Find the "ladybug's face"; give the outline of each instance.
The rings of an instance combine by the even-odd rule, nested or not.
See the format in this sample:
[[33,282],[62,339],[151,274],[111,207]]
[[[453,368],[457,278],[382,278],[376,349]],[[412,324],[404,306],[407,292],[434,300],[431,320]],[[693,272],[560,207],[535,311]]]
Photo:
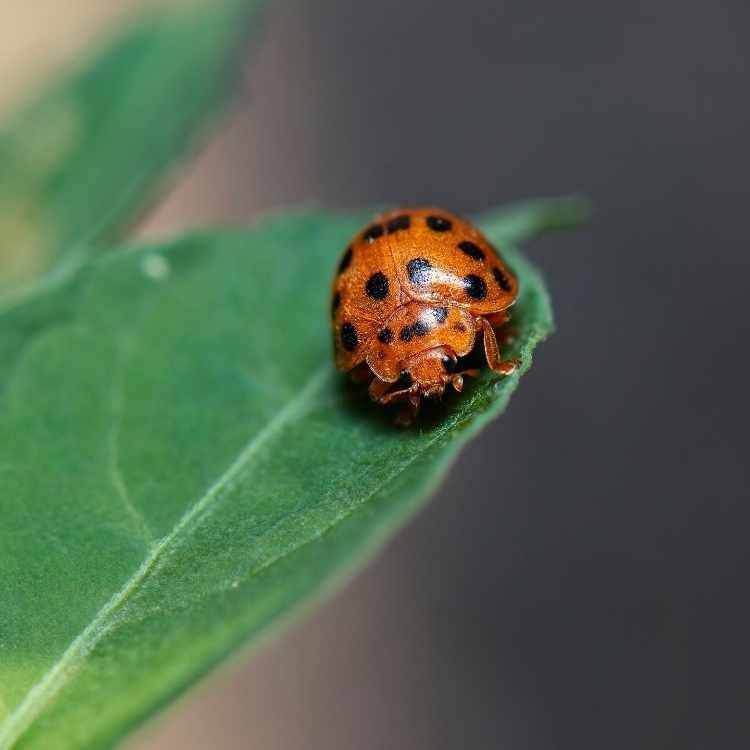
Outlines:
[[419,385],[420,392],[428,398],[442,395],[449,375],[455,367],[455,358],[448,356],[442,348],[438,348],[422,352],[409,359],[404,363],[405,367],[404,371],[413,382]]

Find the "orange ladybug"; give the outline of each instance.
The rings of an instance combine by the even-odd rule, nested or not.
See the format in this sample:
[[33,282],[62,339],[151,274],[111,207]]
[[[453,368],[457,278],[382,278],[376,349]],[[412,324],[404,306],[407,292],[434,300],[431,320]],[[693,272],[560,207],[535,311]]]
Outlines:
[[487,363],[492,370],[506,376],[518,366],[518,360],[502,360],[494,328],[509,321],[508,309],[518,297],[518,280],[484,236],[468,222],[448,212],[435,208],[396,209],[379,217],[356,236],[343,254],[333,284],[332,308],[336,366],[359,382],[369,382],[369,395],[379,404],[404,403],[398,422],[408,424],[416,417],[422,397],[440,397],[449,383],[460,393],[466,375],[477,376],[478,369],[458,371],[458,359],[472,352],[477,337],[481,337]]

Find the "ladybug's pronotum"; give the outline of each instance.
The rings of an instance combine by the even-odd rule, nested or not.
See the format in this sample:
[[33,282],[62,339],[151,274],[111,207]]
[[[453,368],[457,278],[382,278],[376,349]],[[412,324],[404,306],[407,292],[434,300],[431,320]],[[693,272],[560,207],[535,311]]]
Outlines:
[[518,280],[484,236],[471,223],[437,208],[400,209],[384,214],[358,234],[344,252],[333,285],[332,309],[337,367],[360,382],[369,382],[370,397],[382,404],[403,403],[399,421],[407,424],[413,420],[423,397],[440,397],[449,383],[457,392],[462,390],[464,376],[479,374],[476,369],[458,370],[459,358],[470,353],[481,336],[487,365],[504,376],[515,370],[518,360],[502,360],[494,329],[508,322],[507,309],[518,299]]

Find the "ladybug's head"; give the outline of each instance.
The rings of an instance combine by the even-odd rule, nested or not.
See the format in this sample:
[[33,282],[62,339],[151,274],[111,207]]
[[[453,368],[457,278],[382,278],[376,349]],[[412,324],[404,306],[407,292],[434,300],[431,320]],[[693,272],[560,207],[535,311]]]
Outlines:
[[448,352],[444,347],[436,347],[414,355],[405,362],[404,376],[408,376],[412,382],[418,385],[420,394],[428,398],[441,397],[447,384],[452,381],[457,362],[455,355]]

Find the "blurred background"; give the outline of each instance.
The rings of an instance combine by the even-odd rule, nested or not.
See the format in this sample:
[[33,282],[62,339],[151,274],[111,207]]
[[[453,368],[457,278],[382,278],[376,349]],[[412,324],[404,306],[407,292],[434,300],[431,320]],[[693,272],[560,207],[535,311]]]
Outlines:
[[[133,750],[273,748],[339,749],[496,747],[517,749],[746,748],[750,742],[748,630],[748,397],[748,144],[750,109],[746,71],[750,15],[747,2],[656,0],[645,2],[446,0],[288,0],[275,3],[260,50],[249,61],[238,105],[139,232],[150,238],[195,224],[244,223],[269,209],[308,201],[343,208],[371,203],[436,203],[467,214],[523,197],[584,192],[593,198],[597,213],[586,230],[536,241],[528,251],[546,273],[556,306],[559,331],[543,348],[506,414],[465,451],[434,501],[375,561],[311,617],[201,689],[130,743]],[[115,17],[148,2],[4,0],[0,6],[0,110]]]

